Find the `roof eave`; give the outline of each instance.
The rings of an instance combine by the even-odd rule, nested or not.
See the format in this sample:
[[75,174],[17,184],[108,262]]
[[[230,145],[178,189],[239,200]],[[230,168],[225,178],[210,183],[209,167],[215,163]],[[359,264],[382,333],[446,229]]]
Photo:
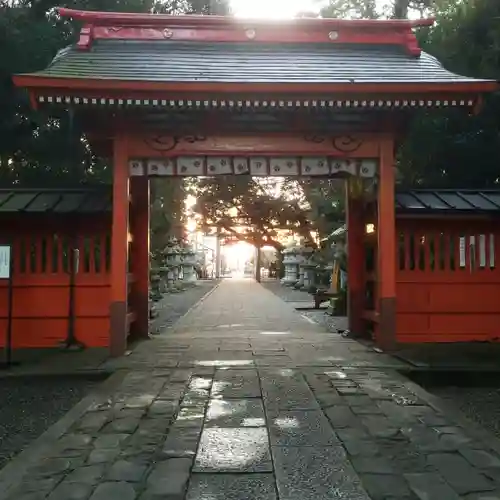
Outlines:
[[498,91],[500,87],[498,82],[493,80],[448,81],[444,82],[396,82],[380,83],[360,82],[332,83],[314,83],[300,82],[296,83],[238,82],[161,82],[103,79],[49,77],[45,75],[35,74],[20,74],[13,77],[14,85],[30,89],[62,89],[74,91],[99,91],[194,92],[267,92],[306,94],[315,93],[372,94],[393,93],[399,95],[411,93],[418,94],[447,93],[480,94]]

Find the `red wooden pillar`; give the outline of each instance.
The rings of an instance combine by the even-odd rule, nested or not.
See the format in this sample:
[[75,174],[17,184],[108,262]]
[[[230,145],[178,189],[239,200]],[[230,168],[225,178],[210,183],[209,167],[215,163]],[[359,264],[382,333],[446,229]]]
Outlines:
[[364,307],[365,287],[365,269],[364,236],[365,227],[362,195],[356,197],[356,189],[350,189],[351,183],[349,180],[346,184],[347,188],[346,198],[347,226],[347,248],[348,302],[348,311],[349,329],[353,334],[358,335],[362,333],[363,327],[363,320],[362,316]]
[[376,344],[385,349],[392,349],[396,343],[396,238],[395,215],[395,181],[394,158],[394,142],[392,138],[382,140],[380,147],[380,170],[378,192],[378,222],[377,226],[378,242],[378,272],[379,322],[376,334]]
[[136,318],[131,327],[131,334],[139,338],[147,338],[149,331],[149,260],[150,238],[149,232],[150,222],[150,184],[147,176],[139,176],[131,178],[131,196],[132,200],[130,218],[132,236],[133,238],[131,248],[131,269],[134,279],[132,287],[132,310],[135,314]]
[[110,354],[114,357],[123,355],[127,347],[128,277],[128,244],[129,222],[129,185],[127,145],[125,137],[119,135],[114,138],[113,151],[113,203],[111,249],[111,290],[110,313]]

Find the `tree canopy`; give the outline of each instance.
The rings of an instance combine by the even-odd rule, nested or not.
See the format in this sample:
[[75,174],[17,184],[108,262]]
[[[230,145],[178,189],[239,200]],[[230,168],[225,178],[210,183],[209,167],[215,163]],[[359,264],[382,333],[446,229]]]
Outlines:
[[[77,121],[68,112],[56,117],[48,117],[41,112],[31,110],[25,90],[15,88],[12,82],[12,74],[37,71],[47,66],[59,50],[75,41],[79,28],[78,24],[59,17],[53,9],[57,6],[61,6],[62,2],[55,0],[0,0],[0,185],[7,186],[18,184],[40,187],[45,186],[108,182],[112,179],[105,159],[98,158],[91,149]],[[223,0],[132,0],[71,0],[63,3],[68,8],[103,11],[158,12],[173,14],[202,14],[215,13],[221,14],[228,11],[228,2]]]
[[[496,93],[485,99],[482,107],[476,115],[470,116],[458,111],[423,113],[414,123],[399,155],[399,164],[404,184],[408,186],[458,188],[484,188],[498,186],[500,172],[498,167],[497,158],[500,147],[500,95]],[[450,70],[463,75],[500,80],[500,3],[494,0],[470,0],[455,2],[449,1],[442,4],[442,9],[436,12],[437,22],[435,27],[420,34],[423,48],[439,59]]]
[[[16,73],[31,72],[45,67],[59,50],[75,40],[78,27],[75,23],[58,17],[53,8],[60,3],[55,0],[0,0],[0,185],[14,185],[48,186],[106,182],[111,180],[109,165],[93,152],[77,122],[70,113],[49,117],[30,108],[25,92],[13,86],[11,76]],[[409,135],[398,153],[398,164],[404,186],[465,188],[498,186],[499,172],[496,160],[500,146],[500,96],[494,95],[486,99],[482,109],[472,118],[459,111],[422,112],[412,124]],[[324,17],[378,18],[382,17],[403,18],[409,15],[435,15],[437,22],[435,28],[420,30],[418,35],[424,50],[435,56],[450,70],[461,74],[500,80],[500,2],[493,0],[388,0],[382,9],[380,2],[373,0],[331,0],[321,13]],[[294,227],[304,235],[312,230],[327,231],[327,223],[336,225],[342,211],[343,190],[332,184],[288,181],[281,182],[279,190],[271,179],[267,184],[250,178],[220,179],[199,183],[199,212],[206,220],[217,221],[227,226],[231,219],[225,211],[243,216],[253,229],[245,237],[255,241],[280,243],[275,240],[277,226]],[[68,0],[64,5],[71,8],[110,11],[159,12],[174,14],[220,14],[229,12],[229,0]],[[155,191],[165,211],[170,210],[165,198],[181,199],[179,188],[155,186]]]
[[272,246],[279,250],[283,247],[283,240],[279,234],[288,230],[309,239],[314,228],[308,204],[300,187],[295,181],[284,178],[254,178],[246,176],[219,176],[215,178],[201,178],[193,182],[191,189],[192,194],[196,196],[197,202],[193,209],[199,217],[201,228],[217,227],[239,239],[250,243],[258,247]]

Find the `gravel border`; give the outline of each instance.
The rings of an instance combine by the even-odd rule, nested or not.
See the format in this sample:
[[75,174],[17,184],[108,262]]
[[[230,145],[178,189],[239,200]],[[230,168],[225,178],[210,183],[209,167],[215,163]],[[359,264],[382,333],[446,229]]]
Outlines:
[[208,294],[212,292],[220,281],[218,280],[200,280],[196,285],[182,292],[165,294],[161,300],[155,303],[155,309],[159,315],[150,322],[150,331],[153,335],[161,333],[165,329],[173,327],[180,318],[189,312],[192,307],[193,307]]
[[495,451],[500,454],[500,438],[493,432],[483,424],[483,425],[472,419],[457,407],[455,403],[450,403],[449,399],[431,392],[427,388],[423,387],[412,381],[405,376],[398,373],[394,378],[400,377],[406,387],[426,403],[437,411],[444,414],[460,427],[466,428],[468,433],[473,437]]
[[105,381],[97,385],[79,402],[37,438],[30,443],[27,447],[5,465],[0,471],[0,500],[5,500],[9,495],[12,488],[17,486],[25,474],[29,467],[38,462],[48,455],[55,442],[86,412],[90,405],[106,401],[122,381],[125,375],[125,371],[118,371],[112,375]]
[[[348,322],[347,317],[341,316],[332,316],[326,313],[325,307],[317,310],[313,309],[305,310],[297,309],[295,310],[307,318],[324,327],[331,333],[339,333],[348,329]],[[293,288],[283,286],[276,280],[262,281],[261,285],[266,289],[274,294],[286,302],[296,305],[303,303],[313,305],[313,300],[311,295],[306,292],[296,290]]]
[[313,303],[312,295],[304,291],[297,290],[292,287],[287,287],[283,285],[277,280],[262,280],[260,284],[266,289],[274,294],[286,302],[300,302]]
[[0,400],[2,404],[0,410],[0,468],[26,447],[49,427],[56,422],[101,382],[107,377],[105,376],[99,377],[81,376],[67,377],[41,376],[31,376],[29,377],[13,377],[0,379]]

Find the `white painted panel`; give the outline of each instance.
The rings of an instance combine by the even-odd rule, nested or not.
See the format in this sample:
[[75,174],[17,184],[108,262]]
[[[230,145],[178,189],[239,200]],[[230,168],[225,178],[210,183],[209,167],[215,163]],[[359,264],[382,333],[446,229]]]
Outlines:
[[11,279],[12,257],[12,249],[10,245],[0,245],[0,279]]
[[132,176],[140,176],[144,175],[144,166],[143,161],[139,160],[130,160],[129,163],[129,175]]
[[345,172],[351,175],[356,176],[360,170],[361,166],[361,161],[363,160],[353,159],[344,159],[346,160],[342,160],[344,172]]
[[184,176],[199,176],[204,175],[204,157],[198,156],[199,157],[186,156],[182,156],[177,158],[177,175]]
[[304,157],[301,161],[301,171],[302,175],[309,176],[322,176],[330,174],[330,170],[327,158],[323,157]]
[[476,237],[472,235],[471,235],[469,239],[469,269],[471,272],[476,269]]
[[232,157],[207,157],[207,175],[227,175],[233,173],[232,166]]
[[486,235],[480,233],[479,238],[479,265],[482,269],[486,267]]
[[357,160],[332,159],[330,167],[331,169],[331,174],[336,175],[334,174],[339,174],[346,173],[352,175],[356,175],[357,171]]
[[459,240],[459,266],[463,269],[466,265],[466,238],[464,237],[460,237]]
[[298,159],[293,157],[283,158],[285,157],[279,157],[275,158],[270,158],[270,175],[275,176],[293,176],[299,174],[299,168]]
[[249,159],[248,157],[234,157],[233,162],[234,173],[237,175],[241,175],[250,174]]
[[377,172],[377,161],[375,160],[369,159],[365,159],[361,161],[361,165],[359,171],[359,176],[365,178],[374,178]]
[[148,160],[147,165],[147,176],[172,176],[175,174],[173,161],[170,159],[163,159],[161,160]]
[[495,268],[495,235],[490,233],[489,238],[489,262],[490,268]]
[[250,157],[250,173],[254,176],[269,175],[267,157]]

